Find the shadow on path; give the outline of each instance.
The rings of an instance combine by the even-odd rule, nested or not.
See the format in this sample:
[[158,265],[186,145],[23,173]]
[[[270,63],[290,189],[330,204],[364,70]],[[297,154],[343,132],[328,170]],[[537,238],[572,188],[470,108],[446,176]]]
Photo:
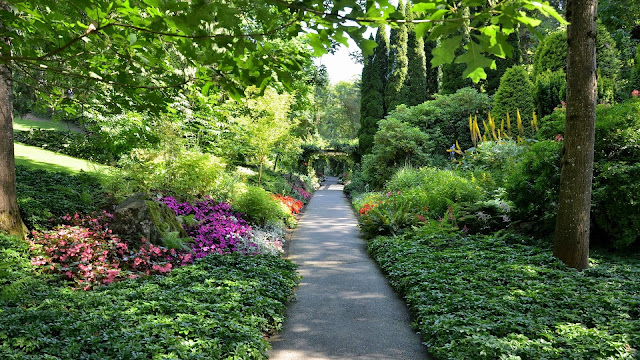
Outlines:
[[404,303],[393,291],[377,265],[368,255],[352,210],[335,178],[329,178],[312,199],[304,213],[290,243],[289,258],[298,265],[303,279],[296,292],[297,300],[289,305],[283,331],[271,340],[273,348],[269,357],[278,360],[301,359],[429,359],[426,348],[421,342],[420,336],[412,331],[410,314]]

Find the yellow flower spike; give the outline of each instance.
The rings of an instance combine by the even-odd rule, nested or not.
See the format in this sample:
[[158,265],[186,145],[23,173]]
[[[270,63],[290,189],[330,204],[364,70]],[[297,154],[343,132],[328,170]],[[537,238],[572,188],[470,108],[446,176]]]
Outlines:
[[505,135],[504,128],[504,118],[503,120],[502,118],[501,123],[499,134],[501,134],[500,137],[500,138]]
[[506,114],[507,120],[507,128],[510,135],[511,133],[511,123],[509,115],[509,113]]
[[478,123],[477,119],[477,115],[474,123],[476,134],[477,137],[479,142],[482,142],[483,139],[482,138]]
[[520,136],[524,136],[524,130],[521,117],[520,115],[519,108],[517,111],[517,121],[518,131],[520,135]]
[[483,120],[484,130],[485,130],[484,134],[485,136],[488,132],[489,134],[489,129],[487,124],[486,121]]
[[532,115],[533,118],[532,123],[532,127],[536,133],[539,130],[538,125],[537,116],[535,112],[535,110]]
[[476,143],[476,138],[473,123],[472,116],[470,113],[469,120],[469,127],[471,135],[471,139],[475,147]]

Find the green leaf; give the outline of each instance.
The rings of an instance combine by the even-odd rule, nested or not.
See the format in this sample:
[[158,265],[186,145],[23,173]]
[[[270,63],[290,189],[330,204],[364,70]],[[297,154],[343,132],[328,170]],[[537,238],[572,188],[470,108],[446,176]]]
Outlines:
[[457,57],[455,61],[457,63],[465,63],[467,66],[463,73],[463,76],[471,78],[475,83],[482,79],[486,79],[486,73],[483,68],[488,68],[495,69],[496,67],[495,60],[489,58],[483,55],[483,47],[473,41],[466,45],[467,51],[463,54]]
[[130,45],[133,45],[135,42],[136,44],[137,38],[136,34],[132,33],[130,34],[129,35],[129,41]]
[[312,34],[308,34],[309,42],[309,44],[313,47],[314,51],[314,56],[319,57],[323,55],[328,53],[325,47],[324,43],[320,37],[320,35],[311,33]]
[[462,42],[463,35],[458,35],[441,41],[440,46],[435,48],[432,53],[434,58],[431,61],[432,66],[435,67],[443,64],[447,64],[452,62],[455,58],[455,52],[460,46],[461,40]]
[[362,50],[364,56],[369,56],[373,54],[374,50],[377,45],[375,41],[373,40],[366,40],[366,39],[361,41],[360,46]]

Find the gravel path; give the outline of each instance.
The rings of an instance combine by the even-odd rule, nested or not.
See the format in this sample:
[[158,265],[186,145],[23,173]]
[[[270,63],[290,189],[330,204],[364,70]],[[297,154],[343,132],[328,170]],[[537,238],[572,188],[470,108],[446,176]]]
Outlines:
[[271,359],[281,360],[300,359],[365,359],[369,360],[386,359],[429,359],[425,346],[421,344],[420,336],[412,331],[410,326],[411,318],[405,304],[393,291],[377,265],[368,255],[357,225],[357,221],[335,178],[329,178],[320,190],[316,192],[304,213],[290,243],[289,258],[298,265],[303,279],[296,292],[297,300],[289,305],[283,331],[272,339]]

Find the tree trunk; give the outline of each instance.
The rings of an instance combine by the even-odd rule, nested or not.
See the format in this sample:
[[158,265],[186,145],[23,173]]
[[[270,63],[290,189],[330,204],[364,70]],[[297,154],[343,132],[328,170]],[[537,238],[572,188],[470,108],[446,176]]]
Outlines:
[[597,0],[568,0],[567,5],[567,19],[570,23],[567,32],[568,41],[567,68],[567,107],[558,214],[554,242],[554,255],[571,267],[581,270],[588,268],[590,224],[590,214],[593,170],[597,92],[596,73],[596,16]]

